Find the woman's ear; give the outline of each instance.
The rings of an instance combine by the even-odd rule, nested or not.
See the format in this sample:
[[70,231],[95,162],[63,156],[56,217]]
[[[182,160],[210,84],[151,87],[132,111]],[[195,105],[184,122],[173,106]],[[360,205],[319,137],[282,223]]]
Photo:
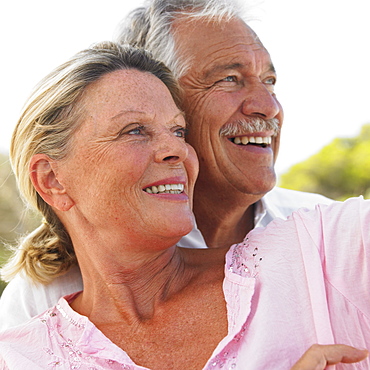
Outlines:
[[29,170],[31,180],[36,190],[46,203],[60,211],[68,211],[74,204],[73,200],[70,198],[62,184],[58,180],[56,172],[57,167],[57,163],[47,155],[43,154],[36,154],[31,158]]

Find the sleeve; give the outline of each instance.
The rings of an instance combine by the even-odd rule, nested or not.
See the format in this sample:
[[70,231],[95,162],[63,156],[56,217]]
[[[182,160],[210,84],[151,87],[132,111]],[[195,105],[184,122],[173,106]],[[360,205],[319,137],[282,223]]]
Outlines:
[[9,370],[8,366],[6,364],[4,359],[0,356],[0,369],[5,370]]
[[344,202],[335,202],[330,206],[319,205],[314,212],[299,212],[299,216],[302,222],[301,226],[305,228],[304,232],[308,233],[318,249],[323,269],[324,279],[353,305],[365,316],[370,320],[370,200],[365,200],[361,198],[351,198]]
[[323,239],[324,261],[323,259],[324,272],[329,283],[344,296],[355,306],[370,320],[370,200],[365,200],[361,198],[352,198],[341,204],[336,202],[332,207],[323,208],[322,212],[323,226]]
[[0,331],[1,331],[20,324],[29,320],[32,316],[36,315],[37,307],[36,308],[37,303],[33,294],[33,288],[28,281],[18,276],[9,283],[3,292],[0,301]]
[[0,299],[0,331],[16,326],[25,322],[31,318],[43,312],[57,303],[60,297],[77,292],[83,289],[81,274],[78,266],[74,267],[64,275],[57,278],[51,283],[47,285],[39,284],[34,284],[20,275],[17,275],[8,285],[5,289]]

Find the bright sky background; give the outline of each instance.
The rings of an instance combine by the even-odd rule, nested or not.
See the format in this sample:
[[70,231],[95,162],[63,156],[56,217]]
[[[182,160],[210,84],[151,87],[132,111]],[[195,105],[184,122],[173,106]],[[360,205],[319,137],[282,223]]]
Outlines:
[[[362,125],[370,122],[370,0],[365,0],[254,0],[253,14],[257,20],[250,24],[258,34],[270,53],[278,73],[277,94],[285,109],[285,117],[281,148],[277,165],[277,173],[282,173],[292,165],[307,158],[336,137],[353,136],[358,134]],[[128,11],[141,4],[141,1],[115,0],[66,0],[62,2],[50,0],[14,0],[0,2],[0,38],[1,44],[0,65],[2,73],[0,87],[1,114],[0,127],[0,151],[8,152],[10,137],[21,108],[35,84],[51,70],[74,54],[94,42],[111,39],[118,23]]]

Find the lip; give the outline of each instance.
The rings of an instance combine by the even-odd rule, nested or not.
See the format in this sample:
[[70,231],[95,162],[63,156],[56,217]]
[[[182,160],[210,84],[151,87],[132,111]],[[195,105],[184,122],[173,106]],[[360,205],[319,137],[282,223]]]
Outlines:
[[143,192],[149,196],[154,197],[161,200],[167,200],[179,202],[188,202],[189,200],[189,198],[186,192],[184,191],[183,193],[177,194],[164,193],[158,194],[150,194],[146,192]]
[[156,181],[152,183],[150,183],[144,186],[143,189],[145,189],[149,187],[162,185],[169,184],[184,184],[185,187],[187,184],[187,180],[185,176],[176,176],[174,177],[170,177]]
[[276,135],[275,131],[270,130],[272,131],[261,132],[257,132],[249,133],[251,132],[236,135],[234,136],[229,136],[226,138],[231,139],[232,139],[236,137],[241,137],[245,136],[250,137],[270,137],[272,138],[276,136]]
[[[228,146],[235,149],[252,154],[265,155],[273,155],[273,154],[274,136],[275,138],[274,132],[262,132],[260,133],[248,133],[248,134],[225,137]],[[245,145],[240,145],[233,142],[230,140],[236,137],[244,137],[242,136],[253,137],[271,137],[271,144],[265,144],[265,146],[249,144]]]

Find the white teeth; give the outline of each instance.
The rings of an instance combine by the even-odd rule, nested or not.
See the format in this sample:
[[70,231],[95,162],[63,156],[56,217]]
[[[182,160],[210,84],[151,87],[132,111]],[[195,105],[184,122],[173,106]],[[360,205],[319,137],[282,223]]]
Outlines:
[[151,194],[164,193],[179,194],[183,192],[184,190],[184,184],[166,184],[164,185],[154,186],[144,189],[147,193]]
[[233,141],[234,143],[238,145],[242,144],[243,145],[247,145],[248,143],[263,144],[270,145],[272,141],[271,136],[265,137],[258,137],[246,136],[243,136],[239,137],[235,137]]

